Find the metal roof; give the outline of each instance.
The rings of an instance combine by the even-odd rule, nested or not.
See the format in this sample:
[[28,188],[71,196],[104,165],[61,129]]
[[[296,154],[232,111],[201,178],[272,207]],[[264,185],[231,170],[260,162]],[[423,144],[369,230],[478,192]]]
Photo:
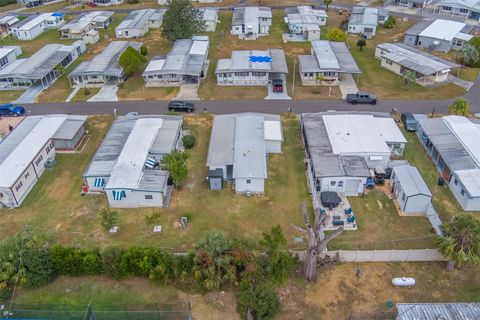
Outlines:
[[[276,73],[288,73],[288,67],[286,61],[285,53],[283,49],[269,49],[265,50],[236,50],[232,51],[232,57],[229,59],[220,59],[219,58],[215,73],[232,71],[233,72],[245,72],[252,71]],[[266,61],[251,60],[252,57],[268,57],[272,59],[268,62],[269,59],[262,59]]]
[[218,20],[218,14],[219,8],[210,8],[206,7],[208,8],[199,8],[198,10],[201,12],[202,16],[202,20],[206,22],[211,21],[215,22],[216,21]]
[[426,136],[431,142],[436,150],[437,150],[440,156],[452,172],[453,171],[471,169],[477,169],[479,168],[468,152],[448,127],[442,118],[428,118],[424,119],[418,119],[418,123]]
[[317,19],[321,17],[325,18],[328,16],[324,10],[315,10],[310,6],[298,6],[294,8],[286,8],[287,19],[289,23],[300,25],[319,25],[319,20]]
[[[68,129],[64,126],[70,125],[70,122],[66,123],[67,119],[82,121],[75,116],[63,115],[48,115],[46,116],[38,116],[26,117],[0,144],[0,172],[3,172],[0,176],[0,186],[10,188],[24,171],[31,163],[49,140],[53,138],[58,134],[60,135]],[[86,117],[81,118],[86,120]]]
[[470,10],[478,12],[480,11],[480,1],[478,0],[441,0],[434,4],[436,6],[447,6],[457,8],[461,8]]
[[381,54],[381,57],[385,58],[414,71],[422,74],[423,75],[430,75],[435,74],[438,72],[449,72],[451,68],[457,68],[461,66],[457,64],[412,47],[402,43],[383,43],[376,46],[379,48],[389,53]]
[[172,138],[172,132],[181,130],[182,117],[178,116],[154,115],[138,115],[136,116],[121,116],[116,119],[109,130],[85,172],[84,177],[114,177],[107,182],[107,188],[127,188],[154,191],[163,191],[165,173],[159,172],[162,170],[144,170],[144,163],[147,157],[151,156],[161,160],[159,154],[173,149],[178,140]]
[[41,79],[49,73],[67,57],[73,52],[83,45],[83,41],[75,41],[72,45],[48,44],[43,47],[35,53],[29,58],[17,60],[6,67],[0,70],[0,77],[4,78],[6,77],[26,79],[37,80]]
[[349,20],[349,24],[362,25],[371,25],[376,26],[378,23],[378,15],[384,15],[384,16],[388,15],[388,10],[383,9],[380,13],[379,8],[361,7],[353,7],[351,13]]
[[113,16],[114,12],[112,11],[93,11],[91,12],[84,13],[77,16],[68,22],[59,29],[60,30],[83,29],[92,24],[96,22],[106,22],[109,18]]
[[323,40],[312,41],[312,47],[313,55],[300,55],[298,56],[300,67],[300,73],[333,71],[343,73],[352,73],[356,74],[361,72],[359,68],[344,42],[335,42]]
[[206,41],[205,38],[185,39],[176,40],[172,48],[165,58],[161,57],[157,57],[151,60],[144,72],[143,76],[155,74],[183,74],[200,76],[207,60],[208,54],[209,41],[207,36]]
[[[214,117],[209,146],[207,161],[207,166],[214,166],[237,165],[236,161],[250,161],[250,158],[244,158],[240,157],[237,159],[235,155],[235,150],[241,146],[237,146],[237,142],[241,141],[243,149],[248,148],[248,140],[252,139],[256,141],[256,136],[262,136],[262,144],[264,144],[264,140],[268,138],[273,140],[278,137],[278,133],[274,134],[271,132],[264,136],[265,124],[266,122],[268,127],[272,126],[271,122],[276,122],[281,131],[280,116],[267,114],[255,113],[239,113],[237,114],[217,115]],[[257,129],[252,137],[245,133],[240,133],[246,137],[237,137],[237,131],[240,130],[243,132],[247,126],[244,121],[240,121],[241,129],[237,129],[237,118],[243,118],[250,119],[255,122],[258,128],[258,121],[262,121],[261,134]],[[255,143],[255,148],[263,148],[264,151],[266,146],[260,147]],[[245,164],[242,168],[248,168],[249,164]],[[258,156],[258,151],[254,151]]]
[[235,7],[232,18],[232,26],[237,25],[250,25],[259,24],[259,19],[262,18],[272,19],[272,13],[271,8],[267,7]]
[[466,24],[460,22],[447,20],[438,19],[434,21],[419,34],[420,36],[443,40],[452,41],[458,33],[462,31]]
[[412,196],[422,194],[427,196],[432,197],[432,195],[428,187],[424,181],[421,175],[416,167],[408,165],[401,165],[393,168],[393,172],[395,176],[399,182],[406,196]]
[[234,178],[267,178],[267,164],[265,147],[263,117],[251,115],[245,115],[236,117],[235,128],[234,165]]
[[52,139],[68,140],[72,139],[79,131],[83,126],[86,120],[87,120],[87,116],[79,115],[69,115],[57,131],[53,136]]
[[116,27],[116,30],[129,29],[143,29],[147,27],[150,20],[162,20],[164,15],[167,10],[165,9],[143,9],[141,10],[132,10],[127,17],[125,17],[123,21]]
[[468,170],[456,170],[455,173],[456,175],[471,197],[480,197],[480,169],[470,169]]
[[10,26],[11,26],[17,22],[21,21],[15,16],[11,15],[7,15],[0,18],[0,25],[4,24]]
[[450,130],[457,138],[462,145],[467,151],[475,162],[480,168],[480,144],[478,141],[478,137],[480,137],[480,125],[471,122],[467,117],[451,115],[449,116],[442,117],[442,119],[446,125]]
[[101,75],[122,76],[123,72],[123,69],[118,62],[122,53],[130,46],[138,50],[143,44],[139,42],[119,41],[111,41],[108,45],[102,52],[89,61],[85,61],[79,64],[69,75],[69,77],[83,75],[87,75],[91,74],[96,75]]
[[436,320],[434,319],[443,320],[473,320],[480,319],[480,303],[397,303],[396,305],[398,312],[396,320]]
[[19,30],[30,30],[47,20],[52,14],[51,12],[47,12],[49,13],[45,13],[36,15],[31,15],[22,20],[14,25],[13,28]]
[[[382,113],[358,112],[321,112],[319,113],[304,113],[301,117],[306,139],[306,147],[311,159],[314,172],[316,177],[333,177],[346,176],[369,177],[368,167],[363,156],[361,154],[371,149],[371,141],[383,140],[382,146],[377,148],[380,152],[391,153],[386,145],[385,136],[380,130],[374,130],[377,125],[377,120],[383,121],[383,118],[390,118],[390,114]],[[356,121],[348,121],[348,125],[343,125],[343,128],[349,127],[353,134],[347,135],[341,133],[338,141],[337,130],[342,131],[342,125],[337,126],[339,121],[330,121],[333,120],[344,120],[346,117]],[[341,141],[346,142],[345,136],[353,139],[348,145],[357,150],[349,149],[347,150],[336,142]],[[364,130],[360,129],[354,130],[352,123],[354,123],[360,120],[362,125],[369,130]],[[363,138],[354,137],[360,131],[364,132]],[[332,144],[332,138],[335,142],[335,152]],[[391,130],[395,130],[392,126]]]

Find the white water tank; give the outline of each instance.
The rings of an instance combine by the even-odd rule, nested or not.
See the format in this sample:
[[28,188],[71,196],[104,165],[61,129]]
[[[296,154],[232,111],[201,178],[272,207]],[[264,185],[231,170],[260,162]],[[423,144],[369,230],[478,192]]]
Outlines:
[[410,287],[415,285],[416,283],[415,278],[403,277],[401,278],[393,278],[392,280],[392,284],[397,287],[407,286]]

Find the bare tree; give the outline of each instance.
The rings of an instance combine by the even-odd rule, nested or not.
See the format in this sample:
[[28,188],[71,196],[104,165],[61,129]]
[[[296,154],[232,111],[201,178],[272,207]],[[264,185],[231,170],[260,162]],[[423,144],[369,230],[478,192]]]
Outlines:
[[321,253],[325,250],[328,243],[343,232],[343,227],[340,227],[331,233],[325,236],[323,234],[326,218],[327,220],[327,215],[321,215],[319,210],[314,210],[315,219],[313,226],[311,223],[306,201],[301,205],[306,226],[306,231],[308,236],[308,240],[303,271],[304,279],[309,282],[316,280],[316,272],[318,260]]

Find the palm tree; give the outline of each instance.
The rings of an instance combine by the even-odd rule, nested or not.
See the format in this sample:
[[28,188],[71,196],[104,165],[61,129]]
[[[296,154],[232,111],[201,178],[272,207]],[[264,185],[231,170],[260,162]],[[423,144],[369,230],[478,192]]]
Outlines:
[[456,265],[461,266],[465,264],[478,264],[480,261],[480,220],[469,215],[464,214],[460,214],[449,222],[442,225],[443,236],[436,237],[436,243],[443,256],[448,259],[448,263],[447,268],[452,271]]
[[476,48],[472,45],[468,43],[465,43],[462,48],[460,52],[460,53],[462,57],[462,68],[469,62],[471,62],[476,63],[479,59],[480,58],[479,53]]
[[415,83],[416,81],[416,73],[413,71],[409,70],[405,70],[403,73],[404,85],[404,89],[407,90],[410,83]]
[[332,3],[332,0],[323,0],[323,4],[326,6],[325,11],[329,11],[328,10],[329,5]]

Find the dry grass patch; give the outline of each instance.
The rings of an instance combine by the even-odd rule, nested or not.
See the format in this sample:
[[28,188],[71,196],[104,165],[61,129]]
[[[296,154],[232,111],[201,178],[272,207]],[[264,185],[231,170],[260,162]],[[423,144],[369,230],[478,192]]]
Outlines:
[[23,90],[0,90],[0,103],[10,103],[20,97],[24,92]]

